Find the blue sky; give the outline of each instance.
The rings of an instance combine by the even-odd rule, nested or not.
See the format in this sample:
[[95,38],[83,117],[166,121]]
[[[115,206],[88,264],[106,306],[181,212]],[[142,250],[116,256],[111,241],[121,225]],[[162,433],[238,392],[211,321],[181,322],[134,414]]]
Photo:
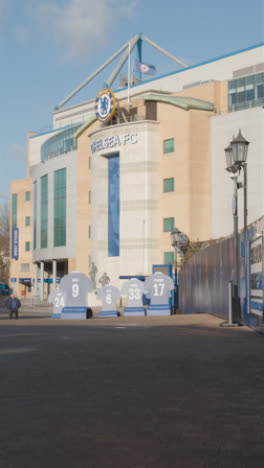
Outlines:
[[[142,33],[186,63],[191,65],[264,42],[264,0],[222,0],[218,2],[211,0],[61,0],[0,0],[0,41],[1,85],[0,89],[1,119],[0,158],[1,162],[0,181],[0,205],[9,201],[10,181],[26,177],[26,161],[27,131],[43,132],[52,129],[52,110],[60,102],[125,43],[137,33]],[[146,44],[143,48],[143,62],[156,65],[157,75],[176,70],[178,66]],[[72,100],[68,105],[95,97],[112,70],[110,65],[103,74],[92,85],[87,87]]]

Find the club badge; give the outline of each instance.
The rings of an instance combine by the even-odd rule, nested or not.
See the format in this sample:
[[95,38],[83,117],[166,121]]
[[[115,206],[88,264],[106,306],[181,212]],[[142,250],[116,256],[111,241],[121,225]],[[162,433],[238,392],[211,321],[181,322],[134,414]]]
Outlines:
[[112,90],[108,88],[103,88],[98,94],[96,98],[95,107],[95,111],[97,119],[101,122],[108,122],[113,116],[115,112],[116,105],[116,101],[115,96]]

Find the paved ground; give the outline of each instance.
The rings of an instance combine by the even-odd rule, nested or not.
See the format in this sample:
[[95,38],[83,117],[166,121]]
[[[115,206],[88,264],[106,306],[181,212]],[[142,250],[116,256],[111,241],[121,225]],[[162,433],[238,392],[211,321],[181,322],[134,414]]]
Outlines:
[[61,321],[48,319],[49,308],[24,309],[20,320],[7,321],[5,312],[0,310],[0,468],[57,468],[61,467],[84,468],[196,468],[203,467],[244,468],[264,467],[264,337],[246,327],[228,329],[219,327],[221,320],[209,315],[177,316],[165,318],[143,318],[95,319],[84,321]]

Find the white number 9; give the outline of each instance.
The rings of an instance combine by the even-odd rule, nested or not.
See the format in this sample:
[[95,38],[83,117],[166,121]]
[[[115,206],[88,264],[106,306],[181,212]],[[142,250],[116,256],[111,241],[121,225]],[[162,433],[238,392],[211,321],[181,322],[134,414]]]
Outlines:
[[73,284],[72,287],[72,297],[77,298],[79,295],[79,285],[77,284]]

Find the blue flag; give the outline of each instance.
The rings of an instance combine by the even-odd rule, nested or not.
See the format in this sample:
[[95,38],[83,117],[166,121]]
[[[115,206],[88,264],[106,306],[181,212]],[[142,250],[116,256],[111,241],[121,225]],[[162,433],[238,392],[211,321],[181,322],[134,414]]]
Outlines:
[[156,69],[154,65],[150,65],[140,62],[134,59],[133,72],[138,72],[147,74],[152,75],[153,75],[156,73]]

